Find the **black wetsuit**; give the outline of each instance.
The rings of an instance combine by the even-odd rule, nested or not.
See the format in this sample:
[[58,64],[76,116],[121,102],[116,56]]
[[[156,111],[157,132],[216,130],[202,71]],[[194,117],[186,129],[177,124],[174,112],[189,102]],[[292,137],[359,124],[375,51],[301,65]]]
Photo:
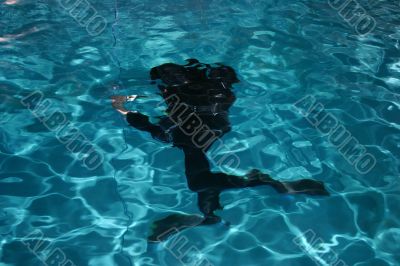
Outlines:
[[[252,171],[244,177],[220,173],[211,172],[209,162],[206,155],[207,151],[215,141],[231,130],[229,118],[229,109],[236,99],[232,89],[233,84],[239,82],[235,72],[232,68],[221,64],[210,65],[201,63],[192,58],[187,65],[166,64],[153,68],[150,73],[151,79],[157,81],[161,93],[167,104],[167,116],[163,117],[157,125],[150,123],[148,117],[138,113],[128,112],[127,121],[134,127],[150,133],[154,138],[171,143],[184,151],[185,157],[185,170],[189,188],[198,193],[198,202],[199,208],[204,215],[201,224],[211,224],[220,221],[219,217],[214,214],[215,210],[222,209],[219,203],[219,195],[222,190],[263,185],[270,185],[279,192],[304,193],[316,195],[328,195],[321,182],[305,179],[294,182],[280,182],[257,170]],[[211,136],[207,145],[201,145],[192,139],[194,134],[202,134]],[[203,126],[194,133],[187,129],[193,124],[198,125],[200,119]]]

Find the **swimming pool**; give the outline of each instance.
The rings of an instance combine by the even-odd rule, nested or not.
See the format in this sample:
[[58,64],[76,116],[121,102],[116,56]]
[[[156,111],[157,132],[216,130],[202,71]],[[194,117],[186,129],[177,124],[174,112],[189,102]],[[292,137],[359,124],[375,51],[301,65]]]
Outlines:
[[[86,1],[2,0],[0,11],[0,95],[1,99],[0,188],[0,265],[259,265],[355,265],[360,266],[399,265],[400,259],[400,181],[400,133],[400,6],[398,1],[305,1],[249,1],[154,1],[90,0]],[[223,224],[191,228],[160,244],[151,244],[146,241],[152,221],[172,213],[197,213],[196,196],[186,185],[183,152],[130,127],[112,108],[109,97],[116,94],[144,94],[153,96],[127,105],[132,109],[141,110],[152,116],[161,115],[163,108],[155,94],[158,89],[150,83],[149,71],[152,67],[169,62],[182,63],[190,57],[207,63],[221,62],[234,68],[242,81],[233,86],[237,99],[230,111],[232,130],[222,138],[226,150],[212,148],[210,152],[236,155],[240,164],[230,170],[242,175],[252,168],[260,169],[281,180],[293,180],[310,177],[324,182],[331,194],[328,198],[300,195],[280,195],[268,186],[226,191],[221,196],[222,211],[217,212],[229,226]],[[38,103],[42,103],[40,111],[33,109]]]

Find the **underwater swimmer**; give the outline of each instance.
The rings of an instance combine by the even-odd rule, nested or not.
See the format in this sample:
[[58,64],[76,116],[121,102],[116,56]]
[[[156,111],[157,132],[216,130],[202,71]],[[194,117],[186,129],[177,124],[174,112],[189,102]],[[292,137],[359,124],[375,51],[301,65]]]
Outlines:
[[[233,68],[220,64],[211,65],[201,63],[195,59],[189,59],[187,65],[181,65],[169,63],[152,68],[150,74],[152,80],[157,81],[159,90],[167,105],[166,115],[156,125],[150,122],[149,117],[138,112],[127,111],[124,107],[124,103],[143,96],[112,96],[112,105],[117,111],[126,116],[127,122],[136,129],[150,133],[155,139],[172,144],[183,151],[185,158],[185,172],[189,189],[198,194],[198,206],[203,215],[174,214],[153,223],[153,233],[147,240],[156,242],[164,240],[177,231],[193,226],[221,223],[221,218],[215,214],[216,210],[222,210],[219,200],[220,193],[224,190],[269,185],[279,193],[318,195],[329,195],[322,182],[309,179],[302,179],[297,181],[283,182],[274,179],[267,174],[255,169],[244,176],[239,176],[222,173],[212,172],[206,152],[214,142],[231,130],[229,118],[229,109],[236,99],[231,86],[239,81]],[[193,134],[188,134],[187,127],[196,124],[196,120],[200,120],[203,126],[198,128],[197,133],[214,136],[207,145],[201,147],[194,141]]]

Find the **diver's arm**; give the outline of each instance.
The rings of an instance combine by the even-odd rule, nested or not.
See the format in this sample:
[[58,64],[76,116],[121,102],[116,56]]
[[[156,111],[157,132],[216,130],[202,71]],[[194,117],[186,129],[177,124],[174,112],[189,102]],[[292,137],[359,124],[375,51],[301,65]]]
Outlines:
[[115,109],[122,114],[125,115],[127,120],[130,125],[138,129],[147,131],[154,126],[149,120],[149,117],[140,113],[136,111],[130,111],[125,108],[124,105],[128,100],[129,102],[131,96],[113,96],[111,97],[112,101],[112,105],[114,109]]
[[113,108],[123,115],[125,115],[127,121],[131,126],[136,128],[140,130],[149,132],[154,137],[160,136],[164,133],[161,127],[157,125],[151,124],[149,117],[139,112],[135,111],[130,111],[125,108],[124,104],[129,101],[133,101],[139,97],[147,97],[145,96],[132,95],[130,96],[118,96],[116,95],[111,97],[112,103]]
[[129,124],[133,127],[137,128],[137,129],[150,132],[156,128],[157,126],[151,123],[149,117],[146,115],[141,114],[143,113],[137,112],[128,111],[128,112],[126,115],[126,119]]

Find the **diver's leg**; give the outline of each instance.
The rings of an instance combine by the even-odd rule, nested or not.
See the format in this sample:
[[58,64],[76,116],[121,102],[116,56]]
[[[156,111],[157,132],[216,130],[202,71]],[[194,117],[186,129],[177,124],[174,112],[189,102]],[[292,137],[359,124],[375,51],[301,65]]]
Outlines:
[[251,187],[266,185],[273,187],[277,192],[282,193],[299,194],[301,193],[313,195],[327,195],[329,194],[324,187],[323,183],[321,182],[309,179],[305,179],[289,182],[281,182],[272,178],[267,174],[262,173],[258,170],[254,170],[242,177],[223,173],[212,173],[205,153],[201,149],[188,148],[184,148],[185,156],[185,160],[186,174],[188,181],[189,188],[194,191],[200,192],[212,189],[222,190],[229,189]]
[[262,180],[252,180],[237,176],[225,174],[226,173],[212,173],[210,169],[210,165],[206,155],[203,150],[190,147],[186,148],[187,147],[183,148],[185,156],[185,171],[189,187],[192,191],[201,192],[211,190],[209,189],[219,190],[248,187],[262,185],[266,185],[265,178]]
[[214,212],[215,211],[222,208],[219,202],[219,196],[221,191],[219,187],[214,184],[213,179],[213,174],[210,170],[210,165],[208,160],[204,152],[200,149],[189,147],[183,148],[185,155],[185,171],[188,183],[189,188],[193,191],[198,192],[198,206],[200,210],[204,215],[205,219],[201,224],[212,224],[220,222],[221,218],[215,215]]
[[153,132],[157,131],[160,127],[155,125],[150,122],[149,117],[138,112],[128,112],[126,116],[126,119],[129,124],[133,127],[140,130],[149,132]]
[[212,173],[210,169],[210,165],[205,153],[201,149],[191,148],[183,148],[185,155],[185,167],[189,188],[194,191],[199,192],[205,191],[211,189],[223,190],[225,189],[249,187],[261,185],[274,185],[280,183],[264,176],[250,176],[251,178],[247,176],[243,177],[221,173]]
[[[151,242],[160,242],[165,240],[181,231],[191,227],[215,224],[221,222],[221,218],[215,215],[214,212],[218,209],[222,209],[219,202],[219,198],[220,190],[213,188],[204,188],[199,191],[198,192],[194,182],[197,175],[199,177],[210,174],[207,158],[198,153],[190,153],[189,160],[193,163],[189,163],[189,167],[186,168],[186,173],[188,180],[189,188],[190,188],[198,193],[198,206],[203,215],[175,213],[156,221],[152,225],[152,231],[147,240]],[[188,165],[188,161],[186,161],[186,165]]]
[[221,221],[221,220],[222,219],[213,213],[217,210],[222,210],[222,206],[220,205],[219,198],[221,191],[218,189],[209,189],[198,192],[198,206],[200,210],[204,215],[205,218],[202,224],[213,224],[217,223]]

